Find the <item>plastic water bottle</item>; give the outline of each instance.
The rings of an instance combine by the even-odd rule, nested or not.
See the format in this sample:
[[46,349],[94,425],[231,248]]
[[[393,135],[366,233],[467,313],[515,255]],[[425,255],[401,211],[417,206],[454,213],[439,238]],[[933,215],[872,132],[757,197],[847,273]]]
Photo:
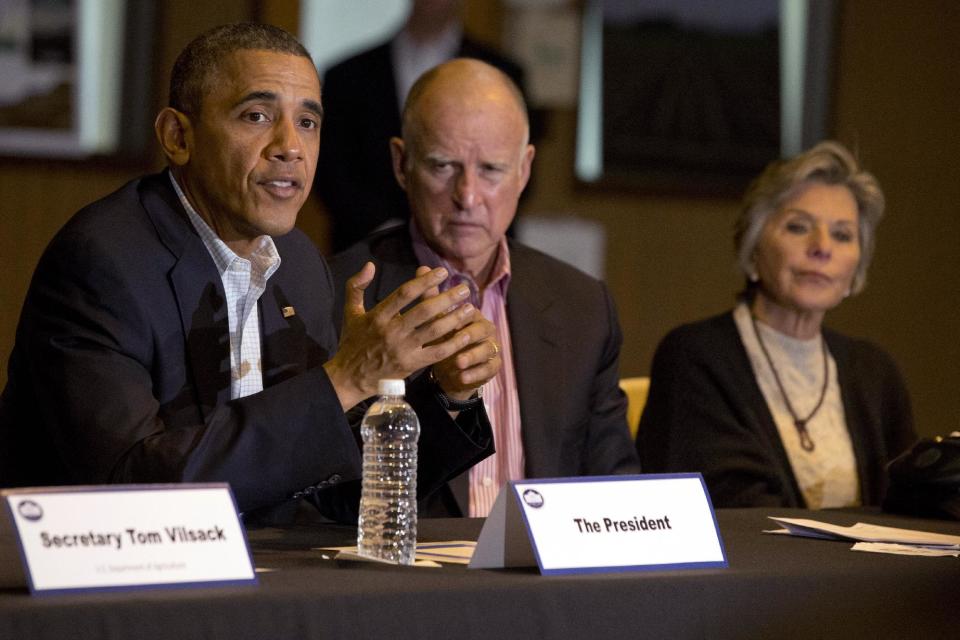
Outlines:
[[411,566],[414,562],[416,549],[417,508],[416,493],[417,445],[420,429],[416,413],[404,399],[405,385],[403,379],[383,379],[378,382],[379,399],[368,409],[362,421],[361,434],[364,443],[362,487],[358,532],[358,554]]

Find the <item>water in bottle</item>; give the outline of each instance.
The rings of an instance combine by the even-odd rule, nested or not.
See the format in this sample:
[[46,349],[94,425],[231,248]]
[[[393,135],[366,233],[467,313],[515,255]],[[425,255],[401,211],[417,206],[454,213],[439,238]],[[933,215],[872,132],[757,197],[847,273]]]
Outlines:
[[403,380],[385,379],[378,382],[379,399],[368,409],[362,421],[361,434],[364,442],[362,488],[358,532],[358,554],[402,564],[413,564],[415,556],[417,515],[416,489],[417,445],[420,429],[418,419],[412,408],[404,400],[405,386]]

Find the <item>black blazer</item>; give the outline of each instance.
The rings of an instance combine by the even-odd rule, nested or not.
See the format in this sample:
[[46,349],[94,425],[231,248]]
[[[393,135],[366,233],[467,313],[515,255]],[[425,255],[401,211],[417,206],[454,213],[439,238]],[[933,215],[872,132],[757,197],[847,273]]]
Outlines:
[[[604,284],[566,264],[516,242],[509,244],[512,275],[507,297],[507,308],[520,405],[526,476],[532,478],[637,473],[640,467],[630,439],[626,418],[626,398],[619,386],[618,360],[622,338],[613,301]],[[418,265],[406,225],[378,232],[330,261],[337,292],[343,290],[342,284],[370,259],[376,264],[375,279],[366,290],[366,303],[368,309],[413,276]],[[461,515],[467,512],[468,495],[465,481],[456,482],[441,508],[437,501],[420,509],[427,515]],[[342,294],[337,296],[338,312],[343,304]]]
[[[135,482],[229,481],[242,511],[251,511],[309,498],[336,517],[349,520],[355,517],[358,479],[362,465],[356,438],[322,366],[335,350],[338,338],[330,316],[334,298],[329,270],[308,238],[296,230],[275,240],[282,261],[258,303],[261,327],[264,392],[230,401],[229,345],[226,303],[220,275],[172,189],[167,172],[137,180],[77,213],[55,237],[39,263],[23,308],[0,414],[0,486]],[[493,450],[485,414],[459,429],[424,385],[411,387],[408,394],[423,422],[420,484],[425,495]]]
[[[336,64],[325,73],[323,85],[324,118],[314,192],[320,197],[331,216],[333,227],[333,249],[338,252],[348,247],[391,218],[409,219],[409,210],[406,197],[393,176],[389,138],[401,135],[401,118],[394,76],[390,41]],[[468,38],[463,38],[458,56],[481,59],[501,69],[523,89],[523,73],[521,68],[506,58]]]
[[[730,312],[672,330],[658,346],[653,362],[649,394],[639,426],[637,445],[646,472],[702,472],[715,507],[775,506],[806,507],[774,421],[754,375],[748,356]],[[864,505],[879,505],[886,487],[885,463],[910,446],[915,438],[908,394],[894,362],[877,346],[824,329],[823,336],[836,363],[843,406],[855,456]]]

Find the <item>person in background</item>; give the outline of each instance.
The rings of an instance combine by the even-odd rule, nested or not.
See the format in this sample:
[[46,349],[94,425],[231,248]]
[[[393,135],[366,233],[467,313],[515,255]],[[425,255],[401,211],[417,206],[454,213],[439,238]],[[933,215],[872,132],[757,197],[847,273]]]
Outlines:
[[493,325],[463,301],[469,293],[465,285],[436,293],[445,270],[422,270],[369,311],[363,307],[363,290],[375,275],[371,264],[345,282],[345,317],[339,343],[331,312],[335,302],[330,273],[315,247],[293,224],[313,182],[322,114],[319,77],[308,53],[292,35],[269,25],[237,24],[214,28],[189,43],[172,70],[169,103],[156,118],[155,131],[168,162],[167,171],[135,180],[75,215],[55,236],[38,265],[22,311],[0,413],[0,486],[228,481],[247,522],[283,522],[311,503],[329,518],[356,520],[361,469],[358,428],[344,414],[376,392],[378,379],[402,377],[440,362],[435,380],[413,379],[406,394],[422,422],[417,486],[423,497],[492,451],[490,427],[482,407],[449,412],[443,401],[469,397],[500,369]]
[[506,72],[522,88],[524,71],[516,64],[464,34],[461,20],[462,0],[412,0],[410,14],[403,29],[391,40],[337,64],[326,71],[323,82],[325,118],[315,190],[331,217],[333,251],[343,250],[379,227],[408,220],[409,214],[406,197],[394,180],[388,141],[401,134],[401,110],[410,87],[423,72],[454,57],[469,57],[484,60]]
[[823,326],[825,313],[864,288],[885,200],[879,185],[840,143],[825,141],[798,156],[772,163],[749,188],[734,233],[739,266],[746,278],[746,288],[733,311],[672,330],[657,348],[651,371],[651,385],[636,441],[646,472],[702,472],[716,507],[770,506],[820,508],[880,504],[885,487],[885,464],[915,441],[909,397],[896,366],[887,354],[869,342],[844,336]]
[[440,288],[469,285],[471,301],[494,325],[504,367],[483,387],[483,398],[493,426],[496,453],[450,484],[448,491],[421,505],[421,515],[486,516],[504,482],[527,478],[639,472],[626,420],[626,399],[618,384],[618,362],[622,338],[613,301],[605,285],[566,264],[504,237],[530,173],[533,154],[523,96],[507,75],[479,60],[456,59],[428,71],[412,87],[403,112],[403,137],[391,139],[394,172],[409,201],[412,217],[409,224],[376,233],[330,260],[335,282],[343,282],[361,265],[371,260],[377,265],[377,277],[366,290],[368,305],[373,304],[414,273],[418,265],[445,268],[451,275]]

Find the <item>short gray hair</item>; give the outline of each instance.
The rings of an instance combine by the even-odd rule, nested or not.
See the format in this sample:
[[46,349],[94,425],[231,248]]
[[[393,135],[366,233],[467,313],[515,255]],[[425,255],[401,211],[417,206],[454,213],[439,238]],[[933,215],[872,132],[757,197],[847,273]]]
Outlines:
[[[744,197],[741,213],[735,224],[734,240],[738,265],[748,280],[754,271],[753,255],[767,221],[786,202],[812,183],[846,186],[857,202],[859,239],[861,255],[852,283],[851,293],[859,293],[866,284],[866,275],[874,252],[876,229],[885,209],[885,197],[875,177],[861,168],[853,154],[837,141],[823,141],[799,155],[771,163],[749,187]],[[751,292],[752,283],[748,283],[747,295]]]

